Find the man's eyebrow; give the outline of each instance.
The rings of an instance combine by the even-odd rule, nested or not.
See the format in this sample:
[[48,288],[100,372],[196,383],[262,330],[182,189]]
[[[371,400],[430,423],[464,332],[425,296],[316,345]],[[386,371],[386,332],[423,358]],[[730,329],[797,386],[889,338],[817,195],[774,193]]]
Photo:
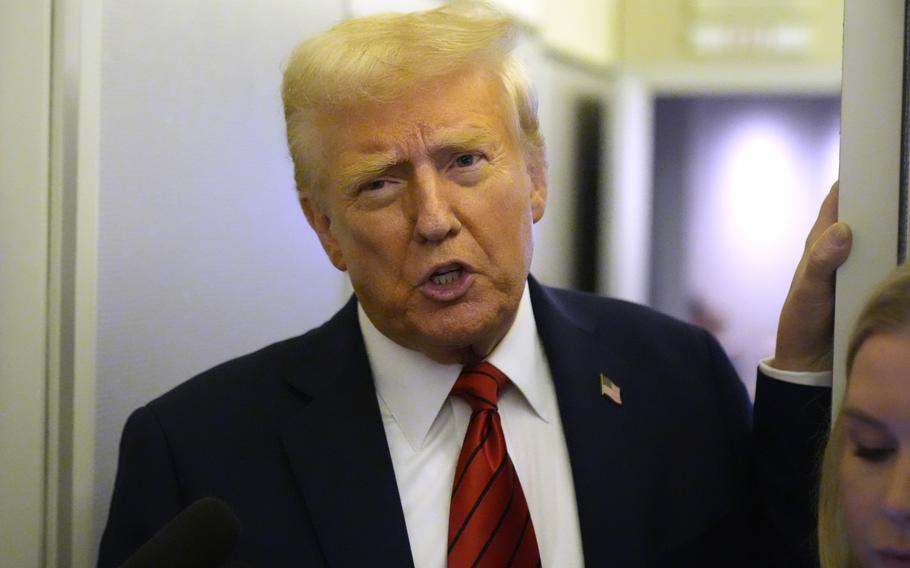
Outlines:
[[853,407],[845,406],[842,411],[843,415],[866,425],[879,429],[887,429],[887,426],[881,421],[869,414],[857,408]]
[[346,165],[340,168],[340,176],[344,183],[355,183],[368,178],[379,175],[400,164],[401,162],[400,156],[395,151],[390,152],[381,152],[360,156]]
[[488,145],[497,142],[498,138],[495,133],[486,127],[478,126],[472,127],[444,130],[436,132],[427,140],[427,144],[431,151],[442,149],[460,148],[467,149]]

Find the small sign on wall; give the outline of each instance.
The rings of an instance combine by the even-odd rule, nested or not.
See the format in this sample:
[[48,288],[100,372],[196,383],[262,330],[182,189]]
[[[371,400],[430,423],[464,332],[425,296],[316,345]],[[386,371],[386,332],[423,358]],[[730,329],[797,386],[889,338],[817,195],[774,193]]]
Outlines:
[[790,56],[809,55],[814,47],[815,37],[812,16],[819,0],[689,0],[689,19],[686,34],[689,47],[697,56]]

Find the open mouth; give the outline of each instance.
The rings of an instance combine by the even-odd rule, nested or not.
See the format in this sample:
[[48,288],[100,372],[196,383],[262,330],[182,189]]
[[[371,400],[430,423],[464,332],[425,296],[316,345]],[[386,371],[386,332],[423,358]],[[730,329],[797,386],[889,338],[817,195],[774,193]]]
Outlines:
[[471,267],[458,261],[452,261],[445,264],[437,265],[433,271],[427,275],[419,288],[424,297],[433,302],[448,304],[457,301],[466,295],[474,284],[476,276]]
[[461,276],[464,271],[462,265],[450,265],[436,271],[429,277],[430,281],[438,285],[447,285],[456,282]]

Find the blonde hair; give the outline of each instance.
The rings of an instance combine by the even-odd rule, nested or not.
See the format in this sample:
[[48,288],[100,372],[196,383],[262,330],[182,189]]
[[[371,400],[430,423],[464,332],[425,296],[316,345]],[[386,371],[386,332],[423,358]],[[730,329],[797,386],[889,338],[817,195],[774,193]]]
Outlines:
[[530,80],[513,52],[520,32],[519,26],[514,20],[482,2],[474,0],[455,0],[433,10],[398,14],[381,14],[348,20],[323,33],[304,42],[293,51],[284,73],[282,92],[289,149],[293,160],[296,186],[301,193],[310,191],[320,183],[322,162],[314,119],[321,113],[368,103],[385,103],[397,100],[430,81],[462,71],[481,69],[498,78],[507,96],[515,131],[526,157],[530,162],[543,165],[543,141],[537,116],[537,97]]
[[[860,568],[860,564],[851,548],[847,535],[840,496],[840,464],[846,445],[846,434],[840,414],[836,420],[824,452],[819,498],[819,522],[818,531],[820,559],[822,568]],[[904,264],[895,269],[875,290],[867,301],[856,322],[848,346],[846,366],[848,382],[858,350],[871,336],[901,330],[910,326],[910,264]]]

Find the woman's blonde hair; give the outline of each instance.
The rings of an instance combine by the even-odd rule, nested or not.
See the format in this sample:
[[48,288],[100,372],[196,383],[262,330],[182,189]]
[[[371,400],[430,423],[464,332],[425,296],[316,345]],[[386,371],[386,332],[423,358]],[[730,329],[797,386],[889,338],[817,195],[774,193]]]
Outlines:
[[[820,560],[822,568],[857,568],[861,566],[850,546],[845,525],[840,494],[840,464],[846,445],[846,434],[840,414],[836,420],[824,452],[819,499],[819,524],[818,529]],[[859,315],[848,345],[846,370],[849,381],[855,359],[860,348],[871,336],[906,329],[910,324],[910,263],[898,267],[875,289]]]
[[543,166],[543,139],[539,129],[536,92],[513,52],[521,29],[516,21],[483,2],[472,0],[455,0],[433,10],[398,14],[381,14],[348,20],[323,33],[304,42],[293,51],[284,73],[282,91],[289,148],[294,164],[296,185],[300,193],[309,192],[320,183],[322,161],[314,120],[321,112],[332,111],[366,103],[395,101],[431,81],[457,72],[480,69],[499,79],[507,97],[515,132],[529,161]]

